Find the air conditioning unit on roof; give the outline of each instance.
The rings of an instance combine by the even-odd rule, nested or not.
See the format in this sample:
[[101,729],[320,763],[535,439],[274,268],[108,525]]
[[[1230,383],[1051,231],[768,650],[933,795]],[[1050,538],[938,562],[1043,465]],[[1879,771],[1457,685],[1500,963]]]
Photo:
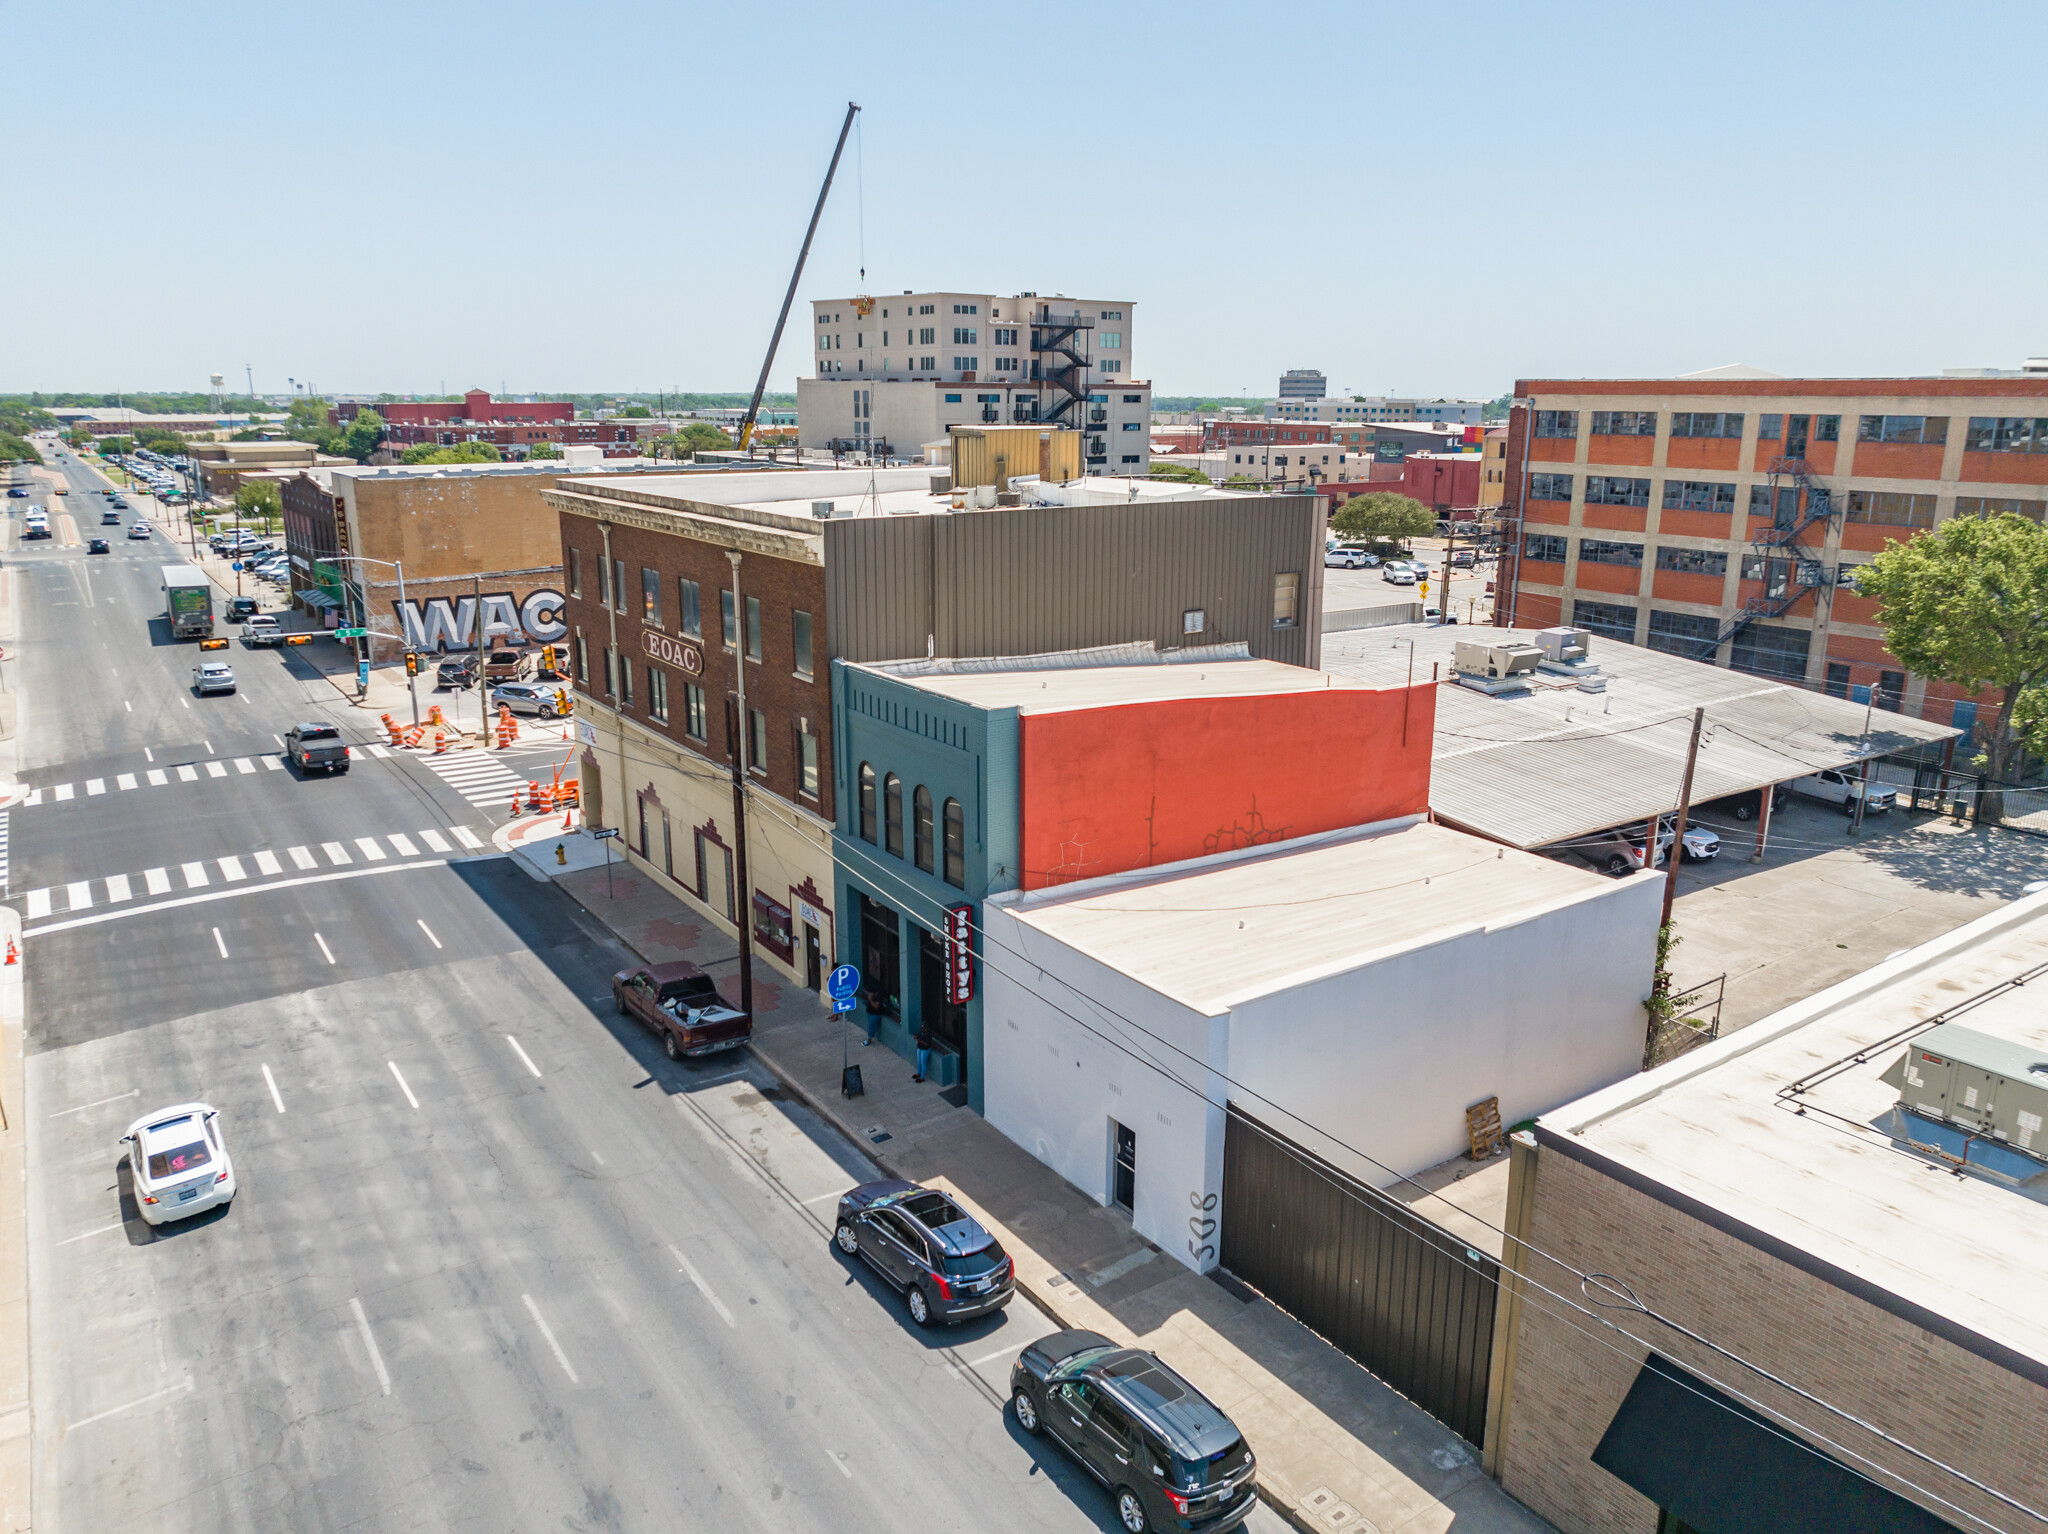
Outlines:
[[1460,639],[1454,647],[1454,670],[1460,684],[1490,694],[1526,690],[1529,676],[1534,673],[1543,658],[1543,652],[1534,646],[1519,642],[1497,643]]

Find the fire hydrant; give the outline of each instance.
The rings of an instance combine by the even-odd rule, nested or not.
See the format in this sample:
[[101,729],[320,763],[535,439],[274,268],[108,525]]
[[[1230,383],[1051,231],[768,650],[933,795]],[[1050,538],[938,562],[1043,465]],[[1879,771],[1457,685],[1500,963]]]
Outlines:
[[566,866],[566,853],[563,844],[558,843],[554,851],[559,866]]

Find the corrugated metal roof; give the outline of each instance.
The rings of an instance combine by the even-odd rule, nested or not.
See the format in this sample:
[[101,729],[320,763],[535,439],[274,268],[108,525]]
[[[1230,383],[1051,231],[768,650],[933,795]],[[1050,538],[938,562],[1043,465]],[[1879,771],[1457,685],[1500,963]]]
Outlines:
[[[1696,803],[1948,739],[1960,731],[1786,684],[1595,636],[1588,649],[1608,685],[1604,693],[1584,694],[1570,678],[1539,675],[1533,692],[1493,697],[1452,683],[1438,688],[1430,801],[1438,817],[1521,848],[1538,847],[1675,810],[1695,707],[1708,709],[1692,794]],[[1428,678],[1433,665],[1449,676],[1456,640],[1527,641],[1532,631],[1456,626],[1406,625],[1324,635],[1323,669],[1383,686],[1400,684],[1409,674],[1411,640],[1415,677]]]

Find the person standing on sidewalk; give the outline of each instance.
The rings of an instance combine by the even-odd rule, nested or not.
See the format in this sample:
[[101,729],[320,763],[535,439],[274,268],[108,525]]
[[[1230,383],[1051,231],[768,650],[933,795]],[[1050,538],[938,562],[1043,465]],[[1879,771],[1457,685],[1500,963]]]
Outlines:
[[915,1038],[916,1060],[913,1082],[924,1082],[928,1073],[933,1045],[933,1036],[928,1027],[921,1024]]
[[866,1000],[864,1005],[867,1016],[867,1029],[863,1047],[871,1045],[876,1042],[882,1021],[879,995],[871,994]]

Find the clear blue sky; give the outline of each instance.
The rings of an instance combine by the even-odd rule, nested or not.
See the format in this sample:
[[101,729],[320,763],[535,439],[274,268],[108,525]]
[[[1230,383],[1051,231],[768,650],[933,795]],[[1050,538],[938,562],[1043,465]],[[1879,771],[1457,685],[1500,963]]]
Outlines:
[[[2048,353],[2048,201],[2041,193],[2048,7],[2031,5],[1044,5],[1040,6],[369,4],[7,6],[10,143],[0,390],[204,388],[209,370],[277,392],[289,375],[329,390],[745,388],[751,385],[846,99],[865,107],[798,298],[858,292],[863,222],[868,291],[947,287],[1129,298],[1138,369],[1161,392],[1270,393],[1282,368],[1320,366],[1336,390],[1493,395],[1521,376],[1658,374],[1742,361],[1784,373],[1910,373]],[[787,389],[809,353],[801,303],[771,379]]]

